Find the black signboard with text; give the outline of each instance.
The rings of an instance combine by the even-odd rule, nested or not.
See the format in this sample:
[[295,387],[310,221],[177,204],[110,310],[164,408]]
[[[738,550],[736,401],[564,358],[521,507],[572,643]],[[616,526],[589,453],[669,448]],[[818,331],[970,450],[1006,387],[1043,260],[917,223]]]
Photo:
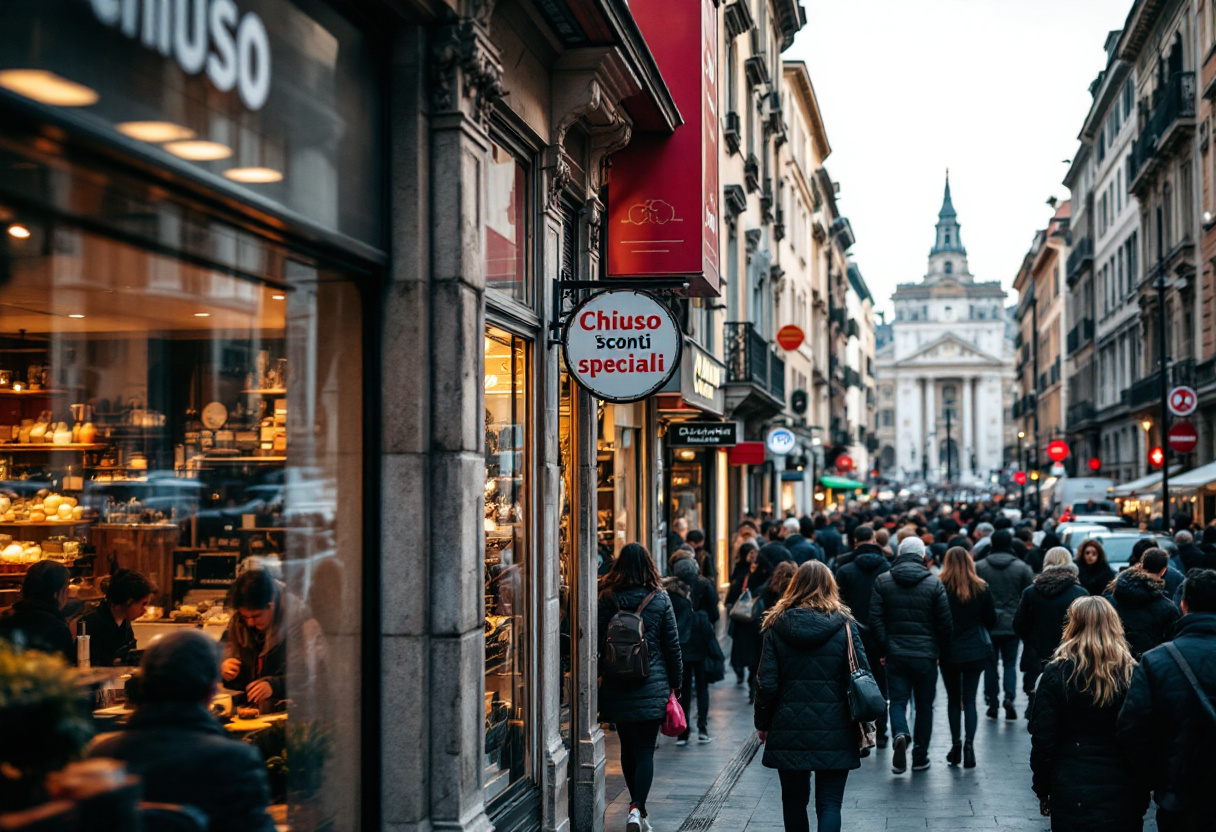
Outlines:
[[693,446],[730,447],[737,445],[737,422],[696,421],[672,423],[667,432],[666,437],[669,445],[682,447]]

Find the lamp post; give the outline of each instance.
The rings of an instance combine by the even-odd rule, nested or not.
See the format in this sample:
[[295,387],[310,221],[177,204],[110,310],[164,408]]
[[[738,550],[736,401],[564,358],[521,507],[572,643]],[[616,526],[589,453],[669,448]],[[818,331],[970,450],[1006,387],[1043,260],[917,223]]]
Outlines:
[[[1018,439],[1019,469],[1024,474],[1026,469],[1024,455],[1024,440],[1026,435],[1024,430],[1019,430],[1017,435]],[[1025,512],[1026,487],[1024,478],[1021,487],[1021,493],[1019,507],[1019,511]]]
[[1158,273],[1155,286],[1157,291],[1159,320],[1158,318],[1160,362],[1160,411],[1163,454],[1162,479],[1162,531],[1169,531],[1169,461],[1167,436],[1169,429],[1169,416],[1168,401],[1169,389],[1168,368],[1165,297],[1167,285],[1165,274],[1161,262],[1161,249],[1159,245],[1158,256]]
[[1035,509],[1036,527],[1042,507],[1041,498],[1041,481],[1037,475],[1039,466],[1040,429],[1039,416],[1039,382],[1038,323],[1037,292],[1032,282],[1031,302],[1032,312],[1032,339],[1033,347],[1032,351],[1033,359],[1032,364],[1034,395],[1033,430],[1034,438],[1034,461],[1033,459],[1036,505]]
[[948,402],[945,411],[946,433],[946,443],[945,447],[946,457],[946,481],[948,487],[952,481],[953,477],[951,437],[951,408]]

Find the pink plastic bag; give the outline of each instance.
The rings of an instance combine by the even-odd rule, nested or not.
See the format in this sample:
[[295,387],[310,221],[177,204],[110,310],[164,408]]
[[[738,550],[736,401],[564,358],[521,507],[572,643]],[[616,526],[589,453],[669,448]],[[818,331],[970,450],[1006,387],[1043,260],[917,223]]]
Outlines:
[[661,733],[665,736],[676,737],[686,731],[688,726],[683,709],[674,692],[671,692],[666,707],[666,716],[661,727]]

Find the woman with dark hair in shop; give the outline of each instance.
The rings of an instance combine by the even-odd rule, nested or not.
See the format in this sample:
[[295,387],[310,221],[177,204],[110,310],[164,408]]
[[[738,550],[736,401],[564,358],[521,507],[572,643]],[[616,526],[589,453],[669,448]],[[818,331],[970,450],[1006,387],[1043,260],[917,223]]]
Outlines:
[[[599,696],[600,721],[614,723],[620,740],[621,768],[631,797],[626,832],[649,832],[651,828],[645,804],[654,776],[653,755],[669,697],[683,685],[683,667],[678,628],[671,600],[652,558],[643,545],[632,543],[623,547],[608,574],[602,579],[598,605],[598,655],[601,662]],[[605,671],[608,629],[613,619],[622,611],[640,615],[645,631],[647,673],[642,680],[623,679]]]
[[25,648],[51,653],[57,653],[70,662],[75,664],[76,656],[73,635],[62,613],[68,598],[69,570],[56,561],[44,560],[30,566],[22,583],[20,599],[0,619],[0,637]]
[[1103,595],[1108,586],[1115,576],[1115,572],[1108,564],[1104,548],[1097,539],[1086,539],[1078,546],[1075,561],[1078,568],[1078,580],[1082,587],[1091,595]]
[[100,605],[82,619],[85,634],[89,635],[90,661],[93,667],[106,667],[128,663],[129,654],[137,648],[132,622],[144,615],[156,589],[152,582],[140,572],[129,569],[120,569],[109,578],[104,599]]

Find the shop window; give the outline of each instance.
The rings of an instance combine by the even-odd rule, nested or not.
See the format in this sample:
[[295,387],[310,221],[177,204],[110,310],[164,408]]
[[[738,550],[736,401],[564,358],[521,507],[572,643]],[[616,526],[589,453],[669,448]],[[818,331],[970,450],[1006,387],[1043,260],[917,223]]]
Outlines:
[[[132,622],[136,650],[176,628],[199,628],[237,662],[213,705],[226,712],[227,730],[257,746],[267,760],[274,815],[293,829],[360,829],[362,594],[362,315],[359,289],[348,277],[289,249],[241,236],[246,275],[174,253],[174,236],[165,233],[155,250],[33,213],[0,197],[0,213],[23,230],[0,241],[0,489],[3,495],[0,607],[12,605],[28,564],[45,558],[64,562],[71,571],[72,595],[86,604],[76,615],[109,615],[101,594],[111,574],[120,567],[142,572],[155,586],[147,613]],[[197,248],[222,250],[240,235],[215,218],[193,228]],[[248,580],[264,581],[267,607],[244,605],[234,591]],[[100,653],[100,639],[89,646],[93,665],[137,662],[138,652]],[[263,628],[243,613],[270,610]]]
[[601,574],[605,574],[623,545],[640,540],[637,512],[640,506],[639,489],[639,463],[641,415],[638,405],[615,405],[601,402],[599,409],[597,448],[597,514],[598,560]]
[[529,584],[531,539],[528,530],[528,445],[526,427],[529,417],[527,348],[524,340],[495,326],[487,326],[485,342],[485,439],[486,469],[484,499],[485,559],[485,749],[484,776],[486,801],[492,801],[527,776],[531,726],[527,693],[532,681],[529,669]]
[[486,286],[524,304],[531,301],[531,288],[528,274],[530,236],[528,194],[529,168],[507,149],[497,144],[492,144],[485,173],[485,266]]

